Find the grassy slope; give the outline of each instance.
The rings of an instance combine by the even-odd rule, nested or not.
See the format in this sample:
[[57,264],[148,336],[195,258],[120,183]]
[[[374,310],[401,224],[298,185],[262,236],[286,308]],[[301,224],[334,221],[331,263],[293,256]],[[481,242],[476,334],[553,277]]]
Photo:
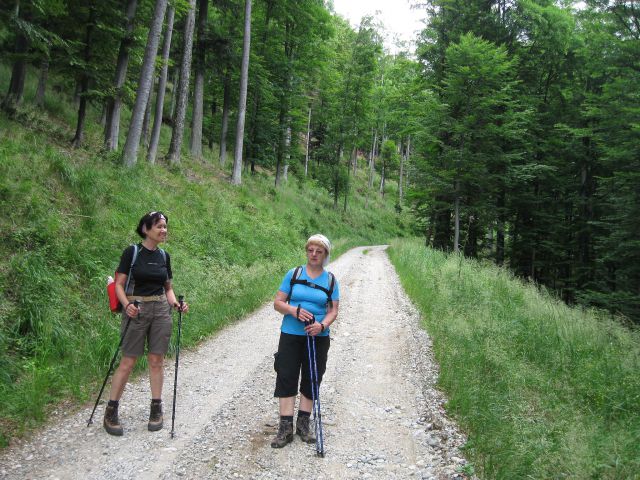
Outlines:
[[399,240],[392,244],[390,255],[405,288],[423,313],[425,326],[432,337],[441,372],[439,381],[449,398],[447,407],[469,434],[468,454],[484,478],[517,479],[527,478],[616,479],[640,478],[640,337],[637,331],[630,331],[604,313],[571,308],[543,292],[516,279],[505,270],[427,249],[417,241]]
[[[108,312],[105,290],[106,275],[112,274],[124,246],[138,240],[133,230],[140,216],[148,210],[163,210],[169,216],[170,238],[165,246],[173,258],[176,293],[185,295],[192,308],[183,333],[183,346],[192,346],[227,323],[244,315],[272,296],[286,270],[304,261],[302,246],[308,235],[323,232],[335,243],[334,257],[352,246],[385,242],[408,231],[408,219],[395,213],[391,194],[387,200],[373,194],[367,204],[359,194],[350,202],[347,214],[334,210],[328,193],[313,183],[294,180],[276,191],[270,176],[244,176],[242,187],[231,187],[213,159],[200,163],[185,158],[179,167],[150,166],[142,162],[132,169],[121,168],[116,159],[99,155],[100,130],[94,119],[89,119],[86,148],[74,150],[69,147],[74,115],[70,103],[50,99],[47,114],[25,108],[17,123],[0,116],[0,290],[4,299],[0,304],[0,444],[45,420],[49,406],[62,401],[74,404],[90,401],[97,392],[118,340],[118,318]],[[35,85],[30,84],[26,105]],[[169,139],[164,131],[165,150]]]

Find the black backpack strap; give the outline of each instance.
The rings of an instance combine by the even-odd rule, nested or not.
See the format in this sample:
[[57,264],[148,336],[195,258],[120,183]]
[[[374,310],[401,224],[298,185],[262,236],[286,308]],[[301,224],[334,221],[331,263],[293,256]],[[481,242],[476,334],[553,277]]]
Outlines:
[[138,253],[138,248],[137,244],[132,244],[133,250],[132,261],[131,263],[125,286],[125,294],[129,296],[132,292],[128,291],[129,287],[132,277],[132,270],[134,266],[137,259]]
[[329,280],[329,288],[327,294],[328,299],[327,302],[329,309],[332,309],[333,305],[332,296],[334,290],[335,282],[335,277],[333,273],[332,272],[328,272]]
[[327,296],[327,304],[330,310],[333,306],[332,296],[335,284],[335,276],[331,272],[327,272],[329,277],[329,289],[308,281],[299,279],[300,274],[302,267],[300,266],[295,269],[290,282],[290,289],[286,302],[289,303],[292,295],[293,287],[296,284],[304,285],[315,289],[323,291]]
[[300,283],[301,282],[297,279],[300,275],[302,268],[302,266],[297,266],[299,267],[296,267],[290,281],[290,289],[287,296],[286,301],[286,303],[290,303],[291,298],[293,289],[293,287],[296,283]]

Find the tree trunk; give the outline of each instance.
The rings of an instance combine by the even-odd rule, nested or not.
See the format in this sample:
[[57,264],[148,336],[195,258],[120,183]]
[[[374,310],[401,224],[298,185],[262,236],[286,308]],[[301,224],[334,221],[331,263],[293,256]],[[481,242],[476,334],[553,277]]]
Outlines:
[[166,89],[168,70],[168,66],[171,42],[175,13],[175,8],[170,4],[167,11],[167,26],[164,38],[162,52],[162,64],[156,98],[155,114],[149,146],[146,159],[149,163],[154,164],[156,160],[163,115],[165,93]]
[[[2,109],[9,113],[13,113],[22,100],[26,75],[26,69],[27,65],[24,56],[27,52],[29,47],[29,43],[27,38],[22,33],[18,32],[16,36],[15,45],[15,49],[16,59],[13,63],[11,77],[7,93],[1,105]],[[20,0],[16,0],[14,12],[17,19],[19,17],[20,9]]]
[[374,129],[374,135],[371,152],[369,159],[369,175],[368,184],[369,188],[373,188],[374,173],[375,159],[375,154],[377,146],[377,129]]
[[226,162],[227,148],[226,141],[227,143],[229,116],[231,97],[231,75],[229,71],[227,71],[224,78],[223,89],[223,107],[221,123],[221,135],[219,149],[219,158],[220,166],[224,167]]
[[35,102],[38,107],[43,108],[44,106],[46,87],[48,76],[49,66],[49,62],[47,58],[46,58],[41,61],[39,79],[36,93]]
[[[260,94],[260,79],[258,76],[254,84],[253,99],[249,121],[248,144],[246,150],[246,155],[247,161],[251,163],[251,172],[255,174],[255,156],[253,153],[255,146],[257,132],[259,128],[258,123],[258,112],[260,108],[261,97]],[[273,9],[275,5],[275,0],[266,0],[266,8],[263,34],[258,46],[258,57],[264,58],[267,45],[267,41],[269,32],[269,26]]]
[[275,187],[278,187],[281,183],[281,173],[284,160],[284,153],[286,141],[285,125],[286,107],[286,101],[283,95],[280,99],[279,128],[279,137],[276,155]]
[[288,180],[288,167],[289,169],[291,155],[290,150],[292,133],[291,124],[291,118],[287,118],[287,125],[285,143],[285,161],[283,173],[283,179],[286,183]]
[[232,179],[232,184],[237,185],[241,184],[242,155],[247,93],[250,46],[251,24],[251,0],[245,0],[245,16],[244,29],[243,52],[241,68],[240,89],[240,93],[236,131],[236,141],[234,155],[234,161]]
[[118,150],[120,118],[122,103],[123,89],[126,79],[129,56],[129,51],[133,38],[133,31],[134,25],[133,21],[137,7],[137,0],[128,0],[125,11],[126,19],[125,33],[120,43],[114,82],[115,91],[113,96],[107,100],[105,136],[104,144],[107,151],[113,151]]
[[306,137],[305,160],[305,164],[304,173],[305,177],[306,177],[308,173],[309,155],[309,150],[310,136],[311,130],[310,132],[311,115],[312,111],[310,106],[309,108],[308,116],[307,133]]
[[[84,134],[84,128],[86,116],[87,95],[90,79],[89,75],[85,70],[80,81],[80,97],[77,121],[75,136],[72,140],[72,146],[76,148],[82,145]],[[93,31],[95,24],[95,7],[93,3],[89,8],[89,14],[85,32],[85,44],[83,58],[86,66],[90,65],[91,55],[91,43]]]
[[206,29],[208,10],[208,0],[199,0],[198,13],[197,40],[196,47],[194,92],[190,146],[191,154],[197,158],[202,158],[202,138],[204,107],[205,60],[206,44]]
[[402,141],[401,143],[401,148],[400,165],[398,185],[399,195],[399,202],[401,203],[403,199],[403,182],[404,166],[406,155],[406,150],[402,148]]
[[460,200],[459,197],[459,181],[456,180],[455,185],[455,190],[454,213],[454,246],[453,250],[457,253],[459,250],[460,228],[459,205]]
[[146,105],[152,85],[154,74],[155,61],[161,34],[163,21],[167,5],[167,0],[156,0],[154,11],[152,18],[152,24],[148,34],[147,43],[145,50],[135,102],[128,133],[123,152],[123,161],[126,166],[133,166],[137,161],[137,155],[142,131],[142,127]]
[[106,104],[103,104],[100,119],[99,124],[103,129],[103,131],[106,127],[106,122],[107,110],[106,112],[107,107]]
[[405,163],[405,191],[407,191],[409,187],[409,179],[410,167],[411,145],[411,141],[410,134],[407,139],[407,145]]
[[[213,127],[209,129],[208,144],[209,150],[213,150],[214,143],[215,143],[214,129]],[[217,106],[218,106],[217,102],[214,98],[211,102],[211,114],[212,122],[215,117],[216,117],[217,111]],[[204,137],[204,133],[203,131],[203,135]]]
[[375,172],[375,160],[377,149],[377,143],[378,141],[377,128],[374,133],[374,139],[372,148],[371,152],[370,163],[369,168],[370,166],[369,179],[369,188],[372,189],[373,187]]
[[381,169],[381,178],[380,182],[379,193],[384,197],[385,177],[385,167],[384,162]]
[[170,110],[170,118],[172,119],[175,117],[175,113],[177,101],[177,94],[179,78],[180,70],[179,66],[175,66],[174,68],[172,82],[172,86],[171,93],[172,91]]
[[497,265],[501,265],[504,263],[505,245],[505,239],[504,226],[506,221],[505,216],[505,195],[504,187],[502,187],[499,192],[496,200],[497,214],[496,242],[495,261]]
[[357,153],[358,153],[357,149],[358,148],[354,146],[352,156],[352,163],[354,178],[357,173],[358,158]]
[[338,205],[339,195],[340,166],[343,154],[343,145],[341,141],[338,148],[338,156],[336,164],[334,167],[335,170],[334,175],[334,200],[333,209],[337,209]]
[[144,148],[148,148],[149,142],[149,130],[152,112],[152,97],[153,91],[155,84],[155,76],[154,74],[145,109],[145,113],[142,127],[141,144]]
[[183,52],[180,70],[181,71],[179,83],[176,109],[176,113],[174,119],[172,134],[168,155],[169,163],[173,165],[180,163],[182,143],[184,135],[184,129],[189,91],[189,87],[193,47],[193,36],[195,24],[195,0],[189,0],[189,9],[185,24]]
[[[344,190],[344,197],[343,212],[347,212],[348,199],[350,188],[350,181],[351,163],[347,167],[347,179]],[[356,158],[357,150],[355,146],[354,146],[351,153],[350,158],[351,161]]]

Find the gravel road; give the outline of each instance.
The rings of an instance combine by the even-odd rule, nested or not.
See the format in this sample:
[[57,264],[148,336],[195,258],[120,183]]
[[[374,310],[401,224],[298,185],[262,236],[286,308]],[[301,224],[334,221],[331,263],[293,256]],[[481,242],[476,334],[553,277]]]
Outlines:
[[[175,439],[170,438],[173,383],[173,359],[166,360],[164,397],[165,429],[154,433],[146,431],[150,393],[146,376],[127,386],[121,402],[120,417],[126,431],[123,437],[110,437],[102,428],[103,402],[97,409],[94,425],[85,426],[93,405],[71,413],[59,412],[61,421],[0,452],[0,478],[13,479],[274,479],[445,479],[468,478],[458,472],[466,463],[459,449],[466,439],[444,412],[445,397],[435,388],[438,372],[428,335],[419,327],[420,317],[402,289],[383,246],[354,248],[329,266],[341,285],[340,315],[330,330],[332,339],[327,370],[320,393],[325,441],[325,459],[315,456],[315,446],[302,443],[298,437],[284,449],[271,449],[270,442],[278,422],[277,400],[272,397],[274,385],[273,354],[277,347],[280,316],[269,303],[243,320],[229,326],[193,351],[181,351],[178,387]],[[188,329],[188,314],[183,321],[183,328]]]

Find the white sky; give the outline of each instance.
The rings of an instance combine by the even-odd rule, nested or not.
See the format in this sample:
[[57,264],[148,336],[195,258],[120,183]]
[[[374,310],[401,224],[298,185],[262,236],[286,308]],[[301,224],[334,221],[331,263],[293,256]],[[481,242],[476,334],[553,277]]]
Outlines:
[[[423,10],[410,10],[411,0],[333,0],[335,12],[347,19],[356,29],[364,15],[370,14],[379,19],[383,22],[388,37],[385,42],[386,48],[393,52],[397,50],[394,46],[393,36],[397,35],[401,40],[411,42],[410,51],[413,52],[415,48],[415,39],[418,32],[424,28],[423,20],[427,13]],[[376,11],[381,12],[376,15]]]

